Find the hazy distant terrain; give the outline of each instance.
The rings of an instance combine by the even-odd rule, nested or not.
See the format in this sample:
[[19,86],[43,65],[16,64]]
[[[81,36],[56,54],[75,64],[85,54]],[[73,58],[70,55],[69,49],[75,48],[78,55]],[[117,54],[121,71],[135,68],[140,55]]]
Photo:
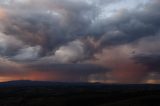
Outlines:
[[0,86],[0,106],[148,106],[153,105],[160,104],[160,85],[105,85],[101,84],[77,83],[67,83],[45,82],[23,81],[12,81],[14,82],[1,83]]

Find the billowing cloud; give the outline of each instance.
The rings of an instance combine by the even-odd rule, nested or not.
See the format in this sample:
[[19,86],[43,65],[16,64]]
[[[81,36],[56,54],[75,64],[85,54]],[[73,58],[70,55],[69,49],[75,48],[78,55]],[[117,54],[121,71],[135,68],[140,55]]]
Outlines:
[[[0,66],[0,73],[6,72],[11,79],[13,78],[14,72],[22,73],[18,70],[24,70],[26,80],[29,79],[57,80],[61,81],[61,79],[65,80],[73,79],[71,80],[81,81],[80,78],[84,81],[95,81],[116,83],[133,83],[154,82],[150,75],[157,73],[152,77],[155,77],[159,71],[158,64],[160,51],[159,46],[158,48],[160,37],[160,20],[159,8],[160,3],[159,0],[143,0],[139,1],[131,0],[99,0],[101,1],[93,0],[54,0],[0,0],[0,57],[7,61]],[[0,78],[5,79],[4,74],[0,74]],[[24,78],[22,74],[17,74],[20,78]],[[12,66],[7,63],[11,62]],[[18,65],[19,68],[13,67]]]
[[0,54],[5,55],[7,54],[8,56],[10,54],[19,48],[23,46],[23,42],[17,39],[13,36],[9,36],[2,33],[0,33]]
[[78,40],[70,42],[66,45],[62,46],[56,50],[55,51],[54,55],[44,57],[39,61],[46,61],[48,63],[71,63],[79,61],[83,59],[85,55],[84,50],[84,46],[83,42],[82,42]]
[[28,47],[21,49],[20,50],[17,55],[16,54],[13,58],[17,60],[33,60],[38,58],[40,53],[41,47],[40,46],[36,46],[34,47]]

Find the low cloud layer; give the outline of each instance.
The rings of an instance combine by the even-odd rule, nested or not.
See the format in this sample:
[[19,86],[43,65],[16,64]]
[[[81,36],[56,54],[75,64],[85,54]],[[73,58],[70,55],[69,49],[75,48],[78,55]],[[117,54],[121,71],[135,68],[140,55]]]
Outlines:
[[[158,67],[160,51],[159,47],[160,33],[160,20],[159,8],[160,3],[159,0],[143,0],[139,1],[131,0],[76,0],[78,1],[72,0],[0,0],[0,77],[0,81],[19,79],[44,80],[63,81],[81,81],[115,83],[143,83],[153,81],[151,82],[156,82],[160,80],[157,78],[159,71]],[[156,79],[150,77],[153,73],[155,78]]]

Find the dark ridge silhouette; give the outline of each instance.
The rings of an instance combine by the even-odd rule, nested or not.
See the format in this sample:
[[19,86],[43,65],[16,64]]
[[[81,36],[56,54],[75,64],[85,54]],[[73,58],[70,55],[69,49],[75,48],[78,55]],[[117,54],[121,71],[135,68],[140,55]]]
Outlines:
[[43,87],[47,86],[56,87],[81,87],[94,89],[98,88],[96,89],[110,89],[114,90],[118,89],[116,90],[123,89],[133,89],[150,90],[160,90],[160,85],[158,84],[109,84],[99,83],[95,83],[79,82],[61,82],[45,81],[39,81],[23,80],[14,80],[16,81],[12,81],[4,82],[0,83],[0,87],[28,87],[26,86],[30,87],[39,86]]
[[112,84],[90,83],[79,82],[75,83],[58,82],[46,81],[37,81],[22,80],[18,81],[12,81],[0,83],[0,106],[122,106],[147,106],[154,105],[158,106],[160,103],[159,104],[160,98],[160,85],[146,84]]

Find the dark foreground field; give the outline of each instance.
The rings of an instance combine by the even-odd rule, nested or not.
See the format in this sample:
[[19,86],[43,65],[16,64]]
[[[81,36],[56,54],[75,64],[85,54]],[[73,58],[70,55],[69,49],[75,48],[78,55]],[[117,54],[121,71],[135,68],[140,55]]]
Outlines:
[[108,85],[99,84],[77,83],[62,83],[44,82],[22,81],[13,81],[15,82],[0,83],[0,106],[160,106],[160,85]]

